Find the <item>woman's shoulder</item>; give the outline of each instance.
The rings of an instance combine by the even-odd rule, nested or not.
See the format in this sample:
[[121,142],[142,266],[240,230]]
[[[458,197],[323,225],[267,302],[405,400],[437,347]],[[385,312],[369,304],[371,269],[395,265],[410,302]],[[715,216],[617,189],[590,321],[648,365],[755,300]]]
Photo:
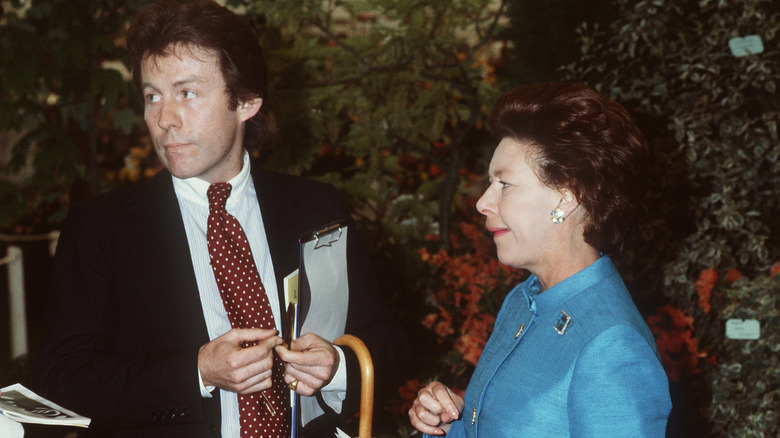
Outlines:
[[574,332],[581,336],[585,342],[590,339],[597,337],[616,327],[624,327],[620,330],[612,330],[613,334],[622,333],[626,330],[637,333],[648,343],[654,346],[654,339],[644,319],[641,315],[622,281],[607,278],[604,282],[599,282],[581,291],[564,302],[563,308],[571,318],[573,323],[577,328]]

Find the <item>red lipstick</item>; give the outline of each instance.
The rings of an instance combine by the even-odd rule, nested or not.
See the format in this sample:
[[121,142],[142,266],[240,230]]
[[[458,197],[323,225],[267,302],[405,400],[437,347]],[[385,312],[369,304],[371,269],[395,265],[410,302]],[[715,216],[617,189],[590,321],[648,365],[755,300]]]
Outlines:
[[494,237],[495,238],[505,234],[511,231],[507,228],[503,228],[489,227],[487,228],[489,232],[493,233]]

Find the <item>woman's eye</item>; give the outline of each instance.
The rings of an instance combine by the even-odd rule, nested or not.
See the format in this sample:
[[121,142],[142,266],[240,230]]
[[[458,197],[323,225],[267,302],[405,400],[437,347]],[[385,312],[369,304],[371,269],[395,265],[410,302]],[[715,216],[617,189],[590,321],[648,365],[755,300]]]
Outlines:
[[195,97],[195,93],[192,91],[186,90],[182,92],[182,94],[185,99],[189,99]]

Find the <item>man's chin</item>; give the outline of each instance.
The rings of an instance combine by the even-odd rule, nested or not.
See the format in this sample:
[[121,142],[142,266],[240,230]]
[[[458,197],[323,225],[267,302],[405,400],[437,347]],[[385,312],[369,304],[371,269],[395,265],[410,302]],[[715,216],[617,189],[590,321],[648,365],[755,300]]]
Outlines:
[[169,163],[166,167],[171,174],[175,177],[181,179],[186,179],[199,176],[200,174],[199,169],[195,169],[189,166],[176,165],[176,163]]

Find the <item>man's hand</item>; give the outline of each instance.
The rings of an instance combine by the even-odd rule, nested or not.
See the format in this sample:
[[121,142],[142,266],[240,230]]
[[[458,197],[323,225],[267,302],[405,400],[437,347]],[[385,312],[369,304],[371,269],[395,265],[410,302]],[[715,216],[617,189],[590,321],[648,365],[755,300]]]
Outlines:
[[430,435],[442,435],[448,431],[451,423],[459,417],[464,405],[464,400],[444,385],[438,382],[434,382],[420,390],[409,412],[411,423],[417,430]]
[[297,379],[296,392],[302,395],[309,396],[313,395],[323,387],[328,384],[337,371],[339,363],[339,354],[331,343],[314,334],[308,333],[291,342],[289,349],[282,346],[277,346],[276,351],[280,358],[286,363],[284,381],[289,384]]
[[[198,365],[204,385],[216,387],[241,394],[250,394],[270,388],[272,384],[273,348],[283,342],[274,329],[233,329],[228,332],[204,345],[200,348],[198,356]],[[241,344],[257,342],[257,345],[244,348]]]

